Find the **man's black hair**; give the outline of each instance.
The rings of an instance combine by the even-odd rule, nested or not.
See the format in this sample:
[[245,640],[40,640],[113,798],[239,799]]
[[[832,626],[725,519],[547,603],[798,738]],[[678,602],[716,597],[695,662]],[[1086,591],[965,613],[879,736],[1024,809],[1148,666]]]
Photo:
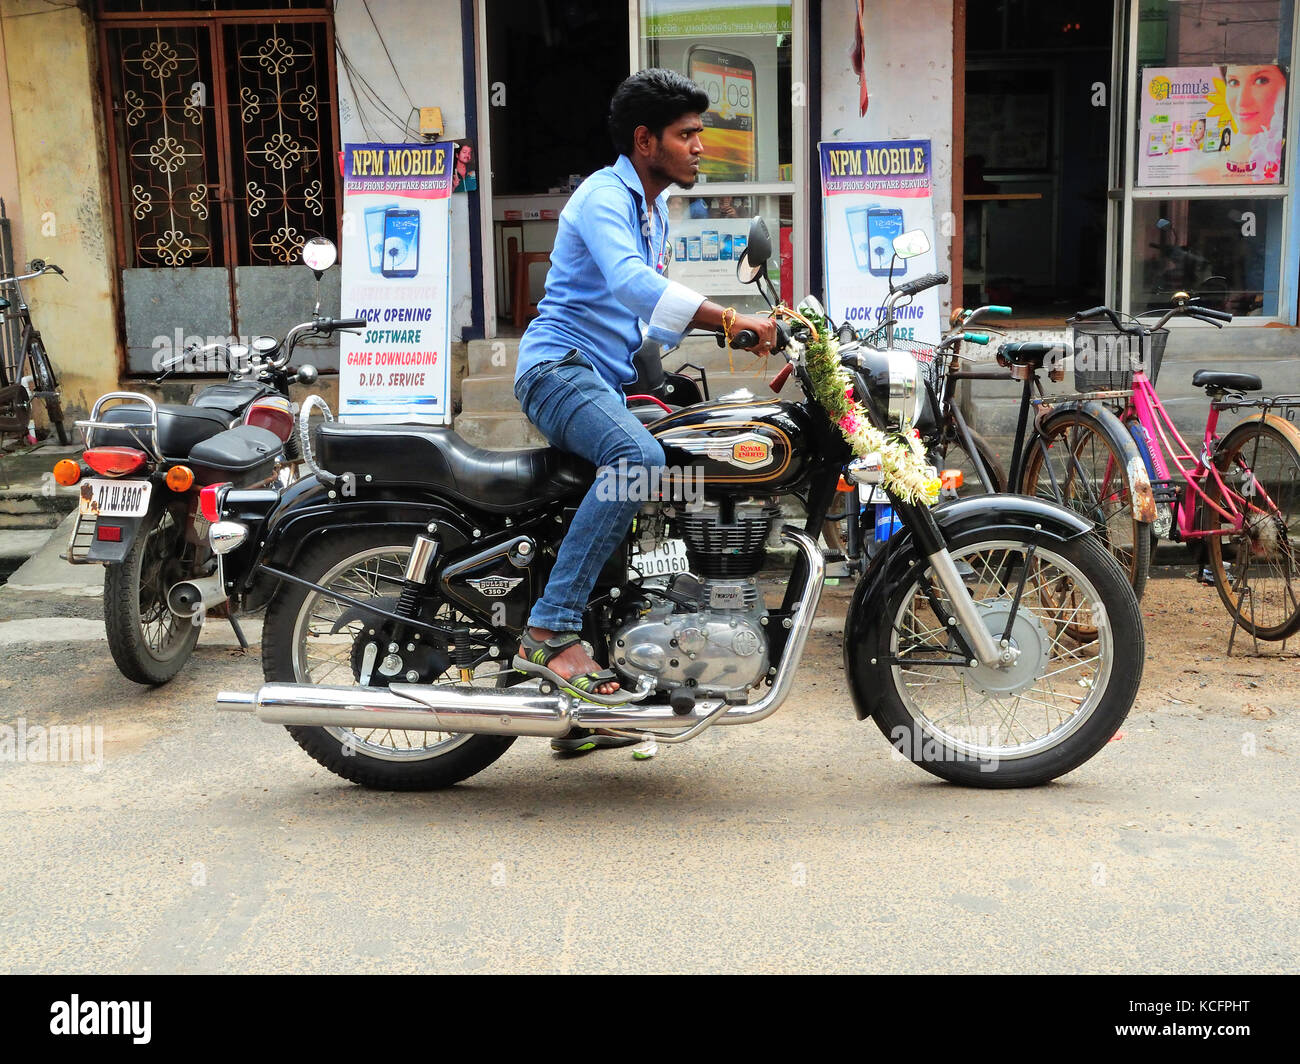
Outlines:
[[649,68],[630,76],[620,84],[611,100],[609,114],[609,131],[616,150],[630,157],[633,153],[633,135],[636,128],[644,124],[654,136],[661,136],[664,128],[688,113],[703,113],[709,109],[709,96],[699,85],[677,72],[660,68]]

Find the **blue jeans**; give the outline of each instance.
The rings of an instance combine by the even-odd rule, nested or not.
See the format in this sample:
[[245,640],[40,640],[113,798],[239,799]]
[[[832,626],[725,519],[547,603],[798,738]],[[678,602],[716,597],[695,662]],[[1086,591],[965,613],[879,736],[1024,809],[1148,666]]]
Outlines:
[[529,369],[515,384],[515,393],[527,417],[554,446],[587,459],[598,467],[597,478],[585,496],[562,543],[546,589],[530,613],[529,626],[557,631],[581,631],[583,612],[602,567],[624,539],[640,506],[637,494],[609,488],[624,482],[616,476],[625,470],[637,476],[666,463],[664,449],[627,408],[624,397],[598,375],[587,360],[575,350],[562,359],[543,363]]

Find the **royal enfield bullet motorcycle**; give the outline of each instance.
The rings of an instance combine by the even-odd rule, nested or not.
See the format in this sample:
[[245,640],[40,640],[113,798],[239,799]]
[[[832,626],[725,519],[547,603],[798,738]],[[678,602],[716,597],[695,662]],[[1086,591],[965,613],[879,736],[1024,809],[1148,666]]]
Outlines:
[[[158,685],[173,679],[190,657],[208,611],[227,603],[227,576],[208,541],[218,489],[285,484],[296,478],[301,462],[289,389],[291,383],[312,384],[318,377],[314,366],[289,367],[297,341],[308,335],[328,336],[341,329],[365,328],[362,319],[335,320],[319,317],[319,294],[313,320],[291,328],[283,339],[258,335],[248,345],[224,342],[188,350],[163,365],[159,382],[185,360],[219,357],[228,370],[228,380],[201,389],[188,404],[162,404],[141,392],[109,392],[97,400],[88,419],[77,422],[87,444],[80,462],[64,459],[53,469],[56,482],[68,486],[80,484],[79,515],[65,556],[71,564],[104,564],[104,618],[108,647],[122,675],[139,684]],[[332,242],[317,237],[304,247],[304,259],[319,279],[338,255]],[[247,645],[233,610],[226,615],[242,647]]]
[[[246,578],[233,594],[264,600],[278,581],[264,621],[264,685],[257,692],[221,692],[217,707],[285,726],[302,748],[331,772],[365,786],[390,790],[442,788],[472,776],[496,761],[519,736],[560,737],[579,727],[670,744],[687,742],[710,728],[754,724],[774,714],[790,694],[819,603],[825,567],[816,540],[841,478],[885,485],[902,527],[874,558],[855,589],[844,631],[844,669],[858,718],[872,718],[899,753],[943,779],[984,788],[1037,785],[1075,769],[1103,748],[1125,718],[1138,690],[1144,659],[1142,626],[1132,588],[1081,517],[1043,500],[1007,495],[970,497],[931,509],[891,490],[880,454],[856,455],[820,401],[807,359],[815,325],[806,314],[776,345],[804,393],[802,401],[734,394],[679,409],[637,408],[675,467],[697,474],[703,490],[693,500],[665,485],[645,502],[624,546],[605,565],[586,610],[583,639],[637,701],[615,707],[594,704],[511,668],[529,610],[542,591],[571,518],[598,471],[556,449],[496,453],[472,447],[446,427],[322,424],[309,436],[308,400],[299,419],[306,460],[314,470],[278,498],[271,492],[228,490],[221,496],[212,542]],[[875,352],[848,342],[837,356],[878,428],[905,432],[924,392],[916,361],[904,352]],[[796,561],[781,602],[768,602],[758,579],[776,536],[795,546]],[[764,271],[772,242],[760,218],[754,220],[738,274],[777,303]],[[684,541],[690,572],[648,580],[635,561],[674,536]],[[807,525],[781,528],[781,497],[792,493],[806,502]],[[1095,627],[1095,638],[1076,638],[1083,616]]]

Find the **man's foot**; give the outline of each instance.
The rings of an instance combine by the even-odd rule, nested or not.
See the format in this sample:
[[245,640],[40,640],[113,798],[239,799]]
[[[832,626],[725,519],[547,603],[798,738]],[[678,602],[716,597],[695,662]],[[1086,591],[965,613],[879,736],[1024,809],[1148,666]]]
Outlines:
[[[583,644],[579,641],[547,660],[546,667],[565,680],[588,674],[596,674],[603,668],[588,655]],[[557,635],[554,631],[530,626],[527,633],[535,642],[542,642]],[[595,694],[612,695],[620,689],[618,682],[607,682],[599,685],[593,689]],[[520,656],[530,660],[529,648],[521,644],[519,651]]]

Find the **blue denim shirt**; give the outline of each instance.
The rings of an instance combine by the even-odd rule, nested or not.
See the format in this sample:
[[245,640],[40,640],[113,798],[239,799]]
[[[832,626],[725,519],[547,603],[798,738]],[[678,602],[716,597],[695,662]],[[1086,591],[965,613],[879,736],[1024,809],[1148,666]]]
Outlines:
[[644,339],[639,321],[647,323],[647,337],[666,346],[679,341],[705,297],[662,275],[670,258],[666,195],[658,196],[647,216],[642,184],[629,158],[621,155],[615,164],[594,173],[583,182],[562,211],[543,298],[521,342],[515,381],[538,363],[560,359],[573,348],[588,358],[596,372],[617,390],[636,377],[631,358]]

